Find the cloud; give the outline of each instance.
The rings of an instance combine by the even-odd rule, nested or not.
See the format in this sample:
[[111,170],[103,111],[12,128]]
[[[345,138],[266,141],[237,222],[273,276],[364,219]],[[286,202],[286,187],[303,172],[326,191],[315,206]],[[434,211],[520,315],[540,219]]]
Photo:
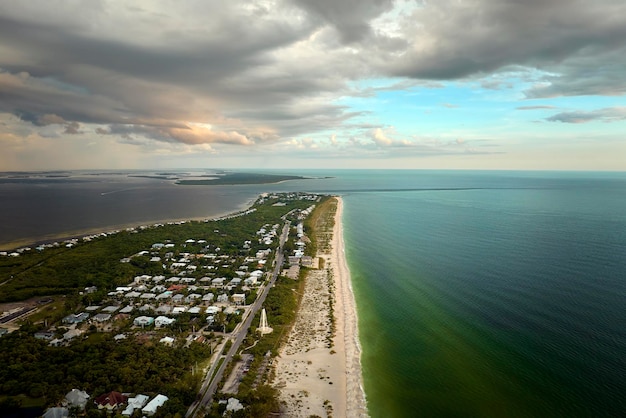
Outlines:
[[[409,40],[411,45],[399,59],[389,62],[387,69],[400,76],[435,80],[457,79],[494,72],[514,66],[522,66],[547,70],[557,75],[546,79],[555,85],[542,94],[579,94],[592,91],[601,92],[611,91],[615,86],[615,81],[622,81],[621,86],[626,85],[626,74],[616,71],[626,63],[626,21],[622,18],[626,13],[626,3],[618,0],[610,0],[593,2],[578,0],[525,1],[511,0],[494,1],[482,0],[457,1],[453,0],[441,0],[422,4],[403,23],[403,35]],[[581,81],[579,86],[568,87],[566,83],[586,70],[594,81]],[[561,76],[564,83],[557,82]],[[607,70],[609,77],[603,77]],[[618,94],[625,93],[620,89]]]
[[64,133],[67,134],[78,134],[82,133],[80,130],[80,125],[76,122],[70,122],[65,125],[65,128]]
[[546,119],[546,121],[568,123],[584,123],[596,121],[609,123],[610,122],[618,122],[626,120],[626,107],[613,107],[611,108],[605,108],[592,111],[576,111],[559,113]]
[[294,0],[293,3],[307,11],[310,14],[333,27],[340,35],[341,41],[348,44],[363,40],[365,38],[372,35],[371,21],[393,7],[394,1],[390,0],[298,0]]
[[[504,89],[512,86],[511,73],[527,87],[526,98],[543,98],[567,95],[626,95],[626,3],[620,0],[489,1],[485,0],[394,1],[390,0],[275,0],[224,2],[215,0],[167,2],[136,1],[132,7],[120,0],[89,2],[57,1],[0,2],[0,113],[20,117],[24,136],[39,132],[41,136],[72,135],[109,142],[138,143],[155,151],[195,148],[218,152],[237,147],[244,153],[262,146],[271,151],[277,143],[295,140],[309,151],[314,144],[337,153],[356,146],[372,154],[402,149],[418,152],[450,152],[453,146],[444,141],[437,143],[381,128],[394,122],[378,119],[362,105],[358,111],[348,105],[351,98],[376,98],[395,91],[446,88],[455,80],[475,88]],[[616,115],[573,112],[554,115],[551,120],[620,120]],[[449,96],[436,101],[448,107],[465,104],[459,96]],[[545,107],[522,106],[518,110],[549,109]]]
[[549,109],[553,109],[557,108],[555,106],[547,105],[534,105],[530,106],[522,106],[515,108],[518,110],[532,110]]

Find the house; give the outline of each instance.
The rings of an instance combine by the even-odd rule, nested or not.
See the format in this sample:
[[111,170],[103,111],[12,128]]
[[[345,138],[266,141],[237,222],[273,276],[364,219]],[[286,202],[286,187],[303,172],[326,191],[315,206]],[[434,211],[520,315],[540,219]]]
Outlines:
[[141,293],[136,291],[132,291],[125,294],[124,297],[129,298],[136,298],[141,296]]
[[82,333],[82,331],[75,329],[70,329],[65,333],[63,334],[63,338],[65,341],[69,341],[76,337],[81,335]]
[[44,418],[65,418],[69,416],[69,411],[67,408],[61,407],[54,407],[52,408],[48,408],[42,416]]
[[172,313],[174,315],[178,315],[178,314],[187,312],[187,307],[185,306],[177,306],[173,308]]
[[88,294],[95,293],[97,291],[97,287],[95,286],[88,286],[90,287],[85,287],[84,291]]
[[156,309],[156,313],[160,314],[161,315],[168,314],[172,311],[172,307],[169,305],[161,305]]
[[234,303],[239,305],[244,304],[245,304],[245,298],[246,298],[245,294],[241,293],[242,294],[233,294],[231,298]]
[[156,297],[157,300],[165,300],[171,298],[171,297],[173,293],[172,291],[163,291],[165,292],[161,293],[158,295]]
[[146,416],[151,416],[155,414],[157,409],[163,405],[165,404],[165,403],[168,399],[168,397],[164,395],[159,394],[154,398],[141,410],[143,414],[148,415]]
[[211,306],[207,307],[205,312],[206,312],[207,315],[213,315],[217,314],[220,310],[220,308],[216,306]]
[[249,277],[245,279],[244,282],[245,285],[249,286],[257,284],[257,277]]
[[222,277],[223,278],[216,278],[211,281],[211,284],[214,286],[222,286],[224,283],[226,279]]
[[170,325],[174,323],[176,321],[175,319],[163,316],[158,316],[154,321],[155,325],[157,328]]
[[34,334],[34,337],[38,339],[47,340],[52,340],[54,337],[54,333],[49,331],[42,331]]
[[227,404],[226,411],[231,411],[233,412],[241,410],[244,408],[240,401],[237,399],[232,397],[228,399]]
[[80,409],[80,410],[84,410],[88,400],[90,396],[84,391],[83,391],[77,389],[73,389],[65,395],[65,399],[69,407],[76,407]]
[[141,316],[134,319],[133,323],[134,325],[143,327],[151,325],[155,322],[154,318],[146,316]]
[[111,411],[121,406],[127,402],[128,397],[118,392],[113,391],[109,393],[101,395],[95,399],[95,403],[99,409],[106,409]]
[[128,314],[132,312],[134,308],[130,304],[119,311],[120,313],[124,314]]
[[191,303],[201,298],[202,296],[202,295],[195,293],[191,293],[193,294],[189,294],[185,299],[186,304],[187,303]]
[[161,338],[159,342],[164,344],[168,346],[172,346],[175,341],[175,339],[171,337],[167,336],[162,338]]
[[122,413],[123,416],[131,416],[135,409],[139,409],[143,408],[148,401],[149,397],[143,394],[139,394],[132,398],[129,398],[127,406]]
[[197,306],[189,308],[188,313],[196,315],[201,313],[201,308]]
[[62,321],[67,324],[77,324],[82,322],[89,318],[89,314],[84,312],[83,313],[77,314],[72,314],[65,317]]
[[226,294],[220,294],[219,296],[218,294],[217,301],[219,303],[224,303],[228,302],[228,295]]
[[157,285],[153,287],[152,287],[150,291],[154,293],[161,293],[166,291],[167,289],[165,286],[161,285]]
[[111,314],[103,313],[101,313],[94,316],[93,319],[94,320],[98,322],[105,322],[110,320],[111,316]]
[[202,301],[207,304],[212,302],[214,298],[214,294],[212,293],[207,293],[202,297]]

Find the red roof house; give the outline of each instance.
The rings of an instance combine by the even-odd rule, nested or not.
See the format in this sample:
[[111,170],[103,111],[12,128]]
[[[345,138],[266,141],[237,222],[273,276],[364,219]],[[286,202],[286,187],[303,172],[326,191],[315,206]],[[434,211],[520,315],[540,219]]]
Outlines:
[[95,403],[99,409],[105,409],[112,410],[126,403],[128,398],[124,395],[118,392],[113,391],[111,392],[100,396],[95,399]]

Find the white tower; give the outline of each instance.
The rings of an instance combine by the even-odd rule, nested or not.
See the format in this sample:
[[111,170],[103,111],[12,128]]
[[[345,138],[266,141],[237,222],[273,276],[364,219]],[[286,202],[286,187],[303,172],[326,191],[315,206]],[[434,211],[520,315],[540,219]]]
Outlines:
[[272,328],[268,326],[267,317],[266,312],[264,307],[261,312],[260,325],[258,329],[257,327],[257,331],[261,333],[262,335],[271,333],[273,330]]

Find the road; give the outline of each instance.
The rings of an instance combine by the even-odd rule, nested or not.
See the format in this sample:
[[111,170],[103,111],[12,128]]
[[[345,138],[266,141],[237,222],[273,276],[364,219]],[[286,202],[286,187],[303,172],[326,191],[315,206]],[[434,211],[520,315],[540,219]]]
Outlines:
[[[231,336],[232,345],[227,354],[220,357],[224,360],[220,363],[219,358],[214,362],[209,369],[201,385],[200,394],[203,394],[201,400],[191,405],[187,412],[186,417],[193,417],[199,411],[210,404],[217,388],[217,385],[222,379],[225,369],[239,349],[257,312],[261,309],[269,291],[273,286],[280,272],[284,257],[283,252],[283,246],[288,237],[290,225],[290,221],[286,220],[281,234],[279,240],[279,244],[276,254],[274,267],[269,282],[264,286],[254,302],[247,311],[247,315],[243,321],[236,327]],[[214,378],[210,379],[213,374],[216,367],[218,368]]]

